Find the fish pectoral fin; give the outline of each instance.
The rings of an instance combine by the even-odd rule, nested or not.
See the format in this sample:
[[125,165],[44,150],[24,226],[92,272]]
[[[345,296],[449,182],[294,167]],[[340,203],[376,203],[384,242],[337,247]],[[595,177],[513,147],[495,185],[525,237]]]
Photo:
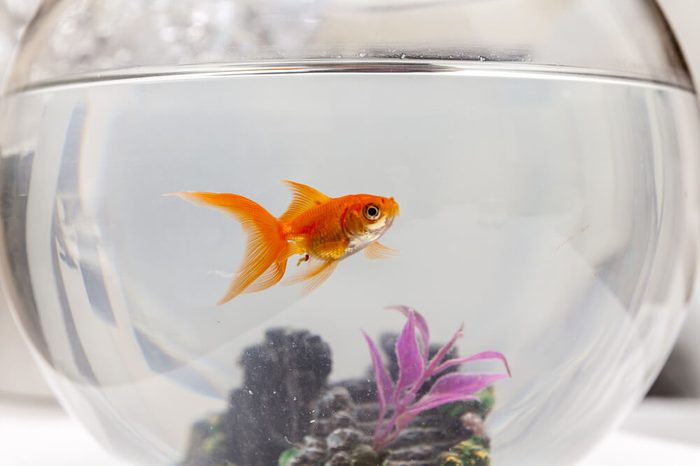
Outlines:
[[372,259],[387,259],[392,257],[398,254],[398,250],[388,247],[382,244],[377,241],[374,241],[364,248],[364,253],[367,258]]
[[305,273],[294,276],[285,281],[285,285],[291,285],[303,282],[309,282],[305,284],[303,291],[307,295],[317,288],[322,284],[330,277],[340,261],[332,260],[330,261],[323,261],[319,263],[310,270]]
[[286,212],[280,218],[281,221],[286,222],[304,212],[328,202],[331,198],[315,189],[303,184],[287,180],[282,181],[291,188],[293,194],[293,198]]

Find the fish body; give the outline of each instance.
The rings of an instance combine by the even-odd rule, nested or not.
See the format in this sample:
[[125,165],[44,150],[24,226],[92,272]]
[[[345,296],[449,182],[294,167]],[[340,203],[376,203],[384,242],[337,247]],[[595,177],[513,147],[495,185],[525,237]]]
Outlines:
[[293,191],[292,202],[284,214],[276,218],[260,205],[241,195],[225,193],[190,192],[177,193],[185,199],[224,209],[238,219],[248,236],[248,243],[244,261],[225,296],[220,300],[220,304],[226,303],[242,293],[261,291],[275,285],[284,277],[289,257],[296,255],[302,256],[298,263],[311,262],[306,272],[291,279],[289,283],[307,282],[306,290],[310,291],[325,281],[332,273],[339,261],[362,250],[370,259],[389,257],[395,251],[380,244],[377,240],[389,229],[399,212],[399,206],[393,198],[366,194],[353,194],[335,198],[331,198],[309,186],[290,181],[284,181]]

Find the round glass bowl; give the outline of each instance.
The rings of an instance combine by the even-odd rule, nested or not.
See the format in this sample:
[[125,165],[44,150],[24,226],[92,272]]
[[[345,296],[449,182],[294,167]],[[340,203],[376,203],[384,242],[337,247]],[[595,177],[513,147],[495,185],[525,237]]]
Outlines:
[[[65,405],[111,450],[145,463],[210,466],[426,464],[562,465],[574,462],[642,396],[667,355],[695,289],[697,267],[699,122],[695,96],[684,62],[660,10],[651,2],[627,0],[536,1],[280,0],[120,1],[57,0],[45,2],[26,34],[8,82],[0,127],[3,273],[11,303],[46,376]],[[325,280],[283,285],[322,266],[333,272]],[[297,181],[294,210],[284,216],[293,195],[281,180]],[[186,192],[234,193],[238,196],[193,195]],[[443,344],[451,351],[429,362]],[[187,201],[219,204],[210,209]],[[236,273],[246,260],[255,266]]]

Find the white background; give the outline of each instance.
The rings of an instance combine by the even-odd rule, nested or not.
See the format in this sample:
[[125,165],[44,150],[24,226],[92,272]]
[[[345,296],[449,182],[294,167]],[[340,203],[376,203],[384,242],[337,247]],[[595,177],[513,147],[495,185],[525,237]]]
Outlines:
[[[120,463],[110,459],[98,448],[80,426],[69,420],[53,402],[21,342],[5,309],[0,307],[0,370],[6,375],[0,381],[0,464],[11,466],[67,465],[74,466],[107,466]],[[586,462],[584,466],[633,465],[637,466],[654,465],[692,466],[700,464],[700,410],[698,402],[690,400],[673,401],[648,401],[629,418],[620,431],[608,437]],[[678,35],[683,49],[696,76],[700,76],[700,0],[661,0]],[[696,362],[695,367],[700,369],[700,312],[693,312],[679,343]]]

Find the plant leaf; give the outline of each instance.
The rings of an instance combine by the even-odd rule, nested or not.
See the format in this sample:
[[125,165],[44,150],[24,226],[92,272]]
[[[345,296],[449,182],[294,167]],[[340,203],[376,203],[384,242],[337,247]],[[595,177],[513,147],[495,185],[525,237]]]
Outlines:
[[408,320],[397,340],[395,350],[399,368],[399,375],[396,387],[394,393],[394,402],[404,389],[414,384],[420,379],[423,374],[425,362],[421,353],[416,336],[416,324],[415,311],[409,310],[408,315]]
[[423,411],[437,407],[451,402],[478,399],[473,394],[491,385],[496,381],[507,377],[507,374],[476,374],[452,373],[439,378],[434,384],[429,392],[410,408],[407,412],[416,415]]
[[430,343],[430,339],[429,328],[425,319],[419,312],[405,305],[396,305],[389,308],[400,311],[407,319],[412,311],[416,319],[416,326],[419,332],[424,359],[427,361],[428,359]]
[[427,410],[439,407],[446,404],[462,401],[478,400],[478,397],[472,395],[455,393],[453,394],[445,395],[437,397],[432,397],[424,401],[421,398],[421,401],[410,407],[406,412],[410,414],[414,417]]
[[454,346],[457,340],[462,337],[463,333],[463,323],[449,341],[444,345],[440,349],[435,355],[430,362],[428,366],[427,372],[427,376],[429,377],[435,374],[440,363]]
[[381,356],[377,347],[373,340],[363,331],[363,334],[367,342],[371,356],[375,381],[377,389],[377,395],[380,408],[379,424],[382,421],[386,412],[387,401],[393,399],[393,385],[390,376],[383,363]]
[[467,373],[451,373],[439,378],[433,385],[431,389],[426,396],[442,395],[456,392],[473,394],[491,385],[496,381],[508,376],[504,374],[477,373],[475,374]]
[[400,431],[407,427],[415,418],[418,415],[408,411],[398,417],[395,422],[395,426],[396,430]]
[[433,372],[438,373],[443,371],[450,367],[463,364],[468,362],[480,360],[497,359],[502,361],[506,369],[508,377],[511,373],[510,368],[506,358],[502,353],[495,351],[485,351],[466,357],[453,359],[444,362]]

